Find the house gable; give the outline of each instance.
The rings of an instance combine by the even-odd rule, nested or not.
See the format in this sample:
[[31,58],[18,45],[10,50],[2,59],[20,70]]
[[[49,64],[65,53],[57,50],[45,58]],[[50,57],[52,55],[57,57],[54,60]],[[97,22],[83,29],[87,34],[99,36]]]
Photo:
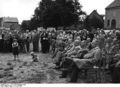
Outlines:
[[114,0],[110,5],[106,7],[106,9],[117,8],[115,7],[120,7],[120,0]]

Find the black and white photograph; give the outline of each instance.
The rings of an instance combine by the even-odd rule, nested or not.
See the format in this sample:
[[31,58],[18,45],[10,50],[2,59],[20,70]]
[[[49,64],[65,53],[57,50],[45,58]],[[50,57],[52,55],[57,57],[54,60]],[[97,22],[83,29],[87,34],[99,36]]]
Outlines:
[[[120,84],[120,0],[0,0],[0,84],[3,84],[1,87],[6,87],[4,84],[21,84],[21,85],[15,87],[20,87],[25,84],[89,84]],[[12,87],[10,85],[7,87]]]

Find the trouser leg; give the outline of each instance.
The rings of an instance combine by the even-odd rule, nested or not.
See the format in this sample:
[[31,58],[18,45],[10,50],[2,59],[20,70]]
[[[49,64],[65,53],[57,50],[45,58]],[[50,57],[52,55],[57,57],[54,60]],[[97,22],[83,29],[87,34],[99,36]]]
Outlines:
[[78,78],[79,69],[78,68],[74,63],[73,66],[73,70],[71,74],[71,78],[69,82],[71,82],[76,83]]
[[62,69],[63,67],[62,76],[60,77],[67,77],[68,73],[70,73],[73,66],[74,69],[73,65],[73,61],[69,60],[65,60],[67,61],[63,61],[60,66]]
[[120,83],[120,78],[119,73],[120,75],[120,69],[118,68],[112,67],[110,70],[111,73],[112,83]]
[[27,52],[29,52],[29,48],[30,46],[28,41],[26,44],[27,48]]

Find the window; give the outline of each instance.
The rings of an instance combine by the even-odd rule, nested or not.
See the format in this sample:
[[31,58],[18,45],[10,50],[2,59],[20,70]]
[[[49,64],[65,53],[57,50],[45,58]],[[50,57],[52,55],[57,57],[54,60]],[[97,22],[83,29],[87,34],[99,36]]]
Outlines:
[[116,20],[114,18],[111,22],[111,28],[116,28]]
[[111,26],[110,25],[110,20],[107,20],[107,27]]

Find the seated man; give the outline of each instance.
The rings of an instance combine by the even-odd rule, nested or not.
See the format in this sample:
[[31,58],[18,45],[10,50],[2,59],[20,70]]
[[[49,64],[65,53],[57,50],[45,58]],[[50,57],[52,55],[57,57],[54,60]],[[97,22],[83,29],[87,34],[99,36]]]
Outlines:
[[85,55],[83,59],[81,59],[73,58],[73,63],[72,67],[73,71],[72,69],[72,73],[71,77],[70,82],[77,82],[78,74],[80,69],[91,66],[92,63],[93,65],[93,63],[101,58],[101,49],[99,48],[99,44],[97,40],[93,40],[92,45],[93,49],[91,50]]
[[79,49],[80,48],[79,45],[80,44],[78,40],[76,41],[75,42],[70,44],[68,48],[67,46],[64,51],[59,51],[61,50],[58,51],[55,59],[58,66],[60,67],[61,62],[63,59],[63,57],[72,55],[73,53],[74,55],[78,48]]
[[71,49],[65,53],[68,57],[73,56],[71,55],[76,55],[81,48],[80,44],[82,43],[78,40],[75,40],[74,44],[73,49]]
[[65,46],[64,53],[65,53],[72,48],[74,44],[73,45],[72,39],[68,39],[67,43],[66,44],[66,48]]
[[63,71],[62,74],[61,78],[62,78],[66,77],[67,73],[67,71],[70,67],[71,66],[73,61],[72,62],[73,58],[83,59],[83,57],[87,52],[88,54],[89,49],[87,48],[85,48],[84,44],[85,46],[85,41],[82,41],[80,44],[79,41],[75,41],[75,45],[74,50],[73,50],[69,53],[68,54],[66,57],[64,57],[61,63],[61,67]]
[[55,51],[52,58],[55,58],[58,52],[59,51],[63,51],[65,47],[65,43],[61,38],[60,40],[56,40],[56,45],[55,43],[56,46]]
[[113,83],[120,83],[120,74],[119,76],[120,70],[120,50],[117,49],[120,47],[117,47],[116,50],[117,52],[113,58],[112,56],[112,61],[108,64],[110,64],[109,68],[111,76],[112,82]]
[[62,55],[63,50],[64,52],[65,44],[67,43],[63,42],[65,41],[59,40],[57,44],[57,48],[54,55],[55,59],[54,57],[54,63],[58,66],[59,66]]

